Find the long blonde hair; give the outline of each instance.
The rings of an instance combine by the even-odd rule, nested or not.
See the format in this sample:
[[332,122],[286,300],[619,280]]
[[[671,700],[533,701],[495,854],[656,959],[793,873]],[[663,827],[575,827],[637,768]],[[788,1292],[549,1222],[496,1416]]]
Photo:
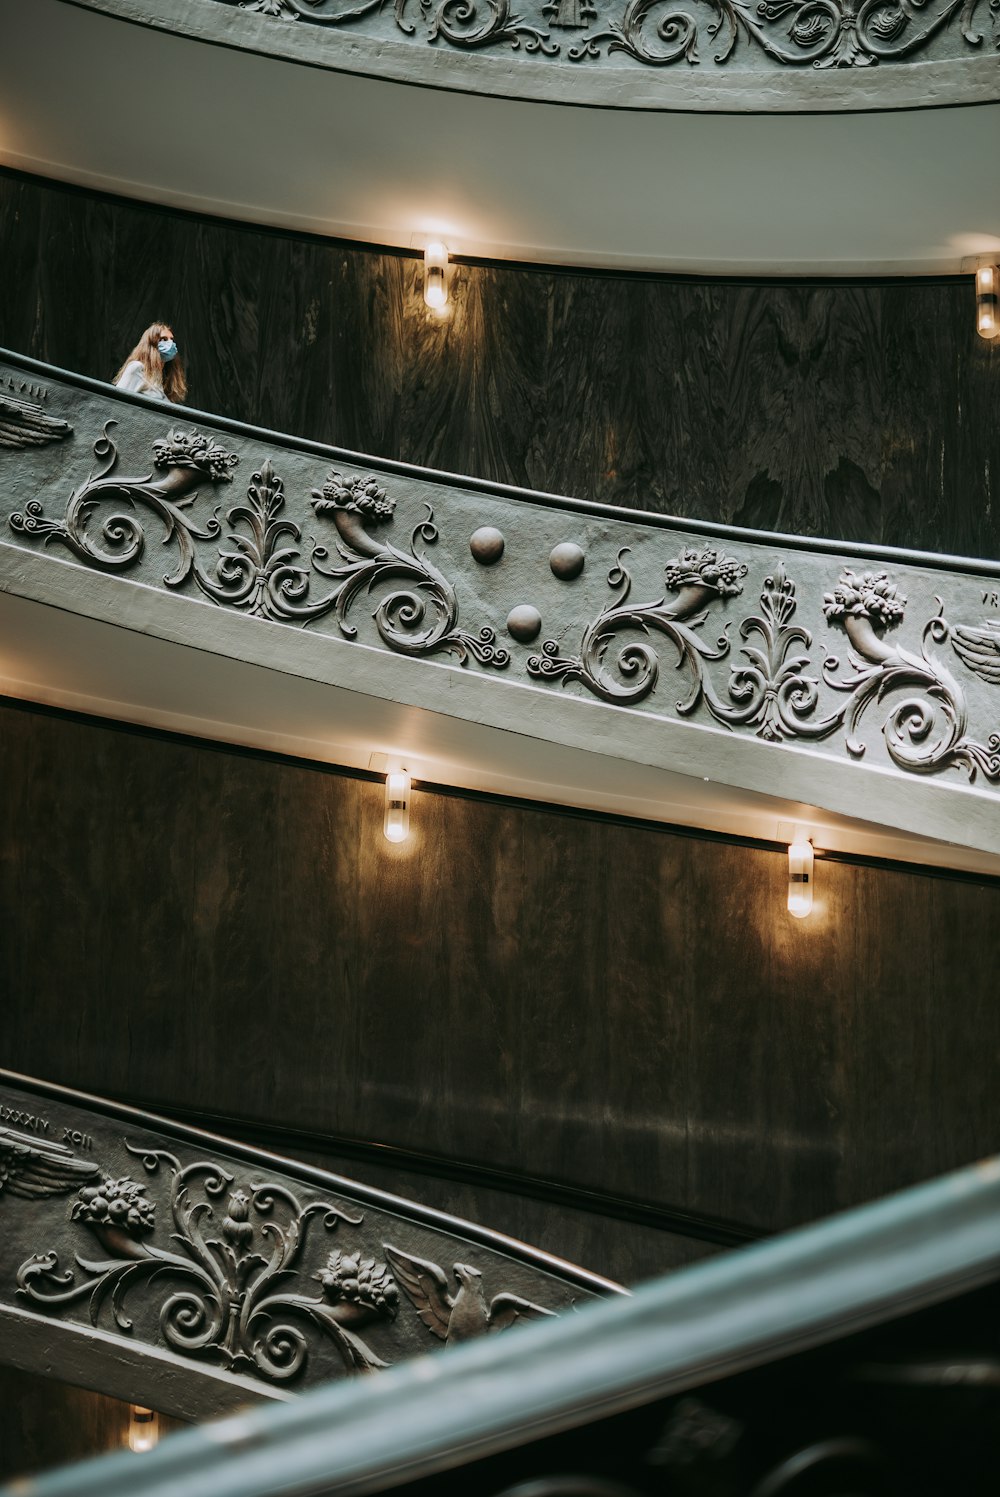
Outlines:
[[165,363],[156,345],[171,332],[170,324],[155,322],[146,329],[114,378],[115,384],[130,362],[138,361],[142,366],[147,382],[162,389],[167,399],[174,403],[182,402],[187,392],[187,384],[179,354]]

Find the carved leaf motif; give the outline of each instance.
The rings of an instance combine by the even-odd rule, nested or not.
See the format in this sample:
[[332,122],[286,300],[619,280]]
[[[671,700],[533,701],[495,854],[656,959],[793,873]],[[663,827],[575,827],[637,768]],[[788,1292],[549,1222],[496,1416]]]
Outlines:
[[240,0],[240,8],[252,12],[260,13],[267,16],[278,17],[290,20],[298,20],[298,13],[284,0]]
[[814,13],[805,16],[795,22],[789,30],[789,35],[800,46],[807,47],[822,40],[828,35],[831,25],[830,17],[821,13]]
[[909,23],[909,18],[903,9],[897,6],[887,6],[873,13],[867,23],[867,29],[884,40],[891,40],[900,35]]

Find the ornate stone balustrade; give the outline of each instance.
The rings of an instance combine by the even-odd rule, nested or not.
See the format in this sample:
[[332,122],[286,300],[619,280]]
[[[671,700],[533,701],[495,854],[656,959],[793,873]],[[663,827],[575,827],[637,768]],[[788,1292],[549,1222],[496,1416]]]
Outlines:
[[127,1452],[3,1489],[6,1497],[270,1497],[292,1493],[428,1493],[449,1497],[641,1497],[652,1492],[758,1497],[959,1493],[982,1497],[995,1491],[1000,1365],[995,1342],[1000,1276],[996,1221],[1000,1198],[1000,1160],[993,1160],[639,1287],[635,1295],[456,1351],[429,1364],[398,1368],[383,1377],[312,1390],[291,1410],[259,1409],[235,1420],[173,1436],[137,1466]]
[[146,0],[69,0],[77,5],[189,36],[334,69],[475,92],[610,107],[761,111],[902,108],[1000,99],[1000,14],[990,0],[775,0],[525,0],[515,7],[510,0],[302,0],[164,0],[154,16]]
[[742,789],[790,797],[828,810],[993,852],[1000,848],[1000,566],[704,526],[520,492],[343,454],[133,397],[8,356],[0,366],[0,587],[18,595],[153,636],[479,726]]
[[424,1352],[551,1316],[619,1287],[496,1234],[358,1184],[108,1103],[0,1071],[0,1362],[48,1373],[55,1357],[63,1378],[191,1418],[239,1406],[252,1398],[283,1397],[331,1377],[368,1374]]

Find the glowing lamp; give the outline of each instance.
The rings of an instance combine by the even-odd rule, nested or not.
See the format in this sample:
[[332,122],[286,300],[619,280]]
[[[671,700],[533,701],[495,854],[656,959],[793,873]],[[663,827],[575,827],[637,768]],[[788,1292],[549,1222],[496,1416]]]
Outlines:
[[976,272],[976,324],[979,335],[986,339],[992,339],[1000,335],[1000,269],[994,265],[979,266]]
[[128,1436],[128,1446],[134,1453],[145,1453],[150,1451],[156,1446],[158,1439],[158,1417],[156,1411],[146,1407],[132,1404],[130,1408]]
[[813,871],[814,857],[812,843],[807,839],[799,839],[788,846],[788,890],[787,905],[789,913],[797,918],[804,918],[811,913],[813,906]]
[[426,245],[424,257],[424,299],[427,306],[435,310],[441,310],[446,306],[448,298],[446,271],[449,261],[448,248],[440,241],[431,241]]
[[384,835],[390,842],[399,843],[407,838],[409,831],[410,776],[405,770],[391,772],[387,775],[385,797]]

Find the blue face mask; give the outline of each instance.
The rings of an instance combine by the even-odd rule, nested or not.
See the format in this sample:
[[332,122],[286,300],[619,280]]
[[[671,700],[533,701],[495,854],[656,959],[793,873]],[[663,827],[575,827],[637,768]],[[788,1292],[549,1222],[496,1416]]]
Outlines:
[[157,345],[158,351],[162,359],[167,362],[173,359],[176,355],[178,351],[176,342],[172,339],[168,340],[164,339],[159,341]]

